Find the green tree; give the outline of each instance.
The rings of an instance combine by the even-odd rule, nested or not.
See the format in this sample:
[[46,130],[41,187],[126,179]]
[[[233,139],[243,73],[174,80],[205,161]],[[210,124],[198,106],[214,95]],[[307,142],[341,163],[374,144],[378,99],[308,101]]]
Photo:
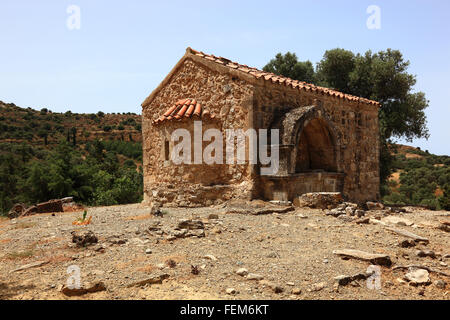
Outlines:
[[44,139],[44,143],[47,147],[48,143],[48,131],[42,128],[38,131],[38,135],[39,137]]
[[77,129],[76,127],[72,127],[71,130],[72,138],[72,142],[75,147],[77,142],[76,137],[77,133]]
[[450,210],[450,182],[445,186],[444,191],[444,195],[439,198],[439,202],[441,209],[448,210]]
[[315,73],[313,65],[310,61],[299,61],[295,53],[288,52],[285,54],[278,53],[266,66],[262,67],[264,71],[269,72],[291,78],[292,79],[308,82],[315,82]]
[[355,67],[355,55],[350,51],[338,48],[336,49],[326,51],[322,59],[317,66],[317,78],[319,84],[347,93],[351,93],[352,89],[350,83],[350,75]]

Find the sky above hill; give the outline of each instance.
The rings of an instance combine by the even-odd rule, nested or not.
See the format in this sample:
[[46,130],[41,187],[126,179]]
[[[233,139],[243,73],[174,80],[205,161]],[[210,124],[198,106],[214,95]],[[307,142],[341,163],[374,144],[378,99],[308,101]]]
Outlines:
[[[326,50],[338,47],[357,52],[384,50],[388,48],[399,49],[411,63],[409,71],[417,76],[416,90],[425,92],[431,104],[426,112],[431,136],[429,140],[416,140],[411,144],[437,154],[450,154],[450,131],[448,123],[450,117],[448,80],[450,73],[450,2],[433,0],[425,1],[366,1],[362,0],[324,1],[234,1],[153,1],[131,0],[126,1],[86,0],[1,0],[0,8],[0,100],[38,109],[45,107],[57,112],[96,112],[100,110],[107,112],[141,112],[140,104],[164,78],[183,55],[187,46],[261,69],[277,52],[295,52],[301,60],[319,61]],[[379,29],[368,29],[367,20],[376,12],[367,10],[373,4],[380,9]]]

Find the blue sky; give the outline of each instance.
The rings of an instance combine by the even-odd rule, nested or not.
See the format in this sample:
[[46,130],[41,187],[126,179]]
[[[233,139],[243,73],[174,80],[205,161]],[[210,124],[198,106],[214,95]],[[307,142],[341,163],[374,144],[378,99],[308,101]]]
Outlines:
[[[158,1],[130,0],[126,1],[84,0],[27,0],[1,0],[0,7],[0,100],[38,109],[45,107],[57,112],[71,111],[76,112],[141,112],[140,103],[163,79],[184,53],[187,47],[226,57],[244,64],[261,68],[278,52],[294,51],[302,60],[319,61],[326,50],[339,47],[358,52],[385,50],[387,48],[399,49],[411,63],[410,72],[417,75],[416,90],[425,91],[431,106],[427,109],[428,123],[431,136],[429,140],[416,140],[412,144],[438,154],[450,154],[449,106],[450,94],[448,80],[450,73],[450,1],[410,1],[343,0],[339,1],[213,1]],[[370,30],[365,26],[369,15],[366,11],[369,5],[378,5],[381,10],[381,30]],[[69,30],[66,25],[69,15],[66,11],[69,5],[77,5],[81,10],[81,30]]]

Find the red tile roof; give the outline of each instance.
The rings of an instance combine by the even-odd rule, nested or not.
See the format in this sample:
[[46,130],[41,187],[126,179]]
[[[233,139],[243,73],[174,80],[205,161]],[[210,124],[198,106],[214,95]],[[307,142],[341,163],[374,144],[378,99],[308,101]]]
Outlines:
[[282,76],[267,72],[251,67],[237,63],[225,58],[206,54],[202,52],[187,48],[187,51],[194,55],[208,60],[238,71],[251,75],[257,79],[264,79],[265,81],[269,81],[273,83],[298,89],[300,91],[312,92],[330,96],[333,96],[352,101],[360,102],[369,104],[379,106],[379,102],[343,93],[329,88],[321,87],[301,81],[295,80]]
[[182,99],[178,101],[171,107],[160,117],[153,122],[153,124],[157,124],[168,121],[173,120],[181,120],[184,118],[194,118],[194,117],[215,119],[215,115],[211,114],[210,111],[202,107],[202,105],[194,99],[189,98],[187,99]]

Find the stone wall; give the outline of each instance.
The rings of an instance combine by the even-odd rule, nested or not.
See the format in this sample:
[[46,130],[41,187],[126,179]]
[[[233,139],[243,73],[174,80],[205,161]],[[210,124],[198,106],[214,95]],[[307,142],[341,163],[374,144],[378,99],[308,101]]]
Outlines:
[[[326,113],[336,131],[338,141],[337,148],[337,171],[345,174],[342,190],[346,197],[356,202],[379,199],[379,140],[378,117],[378,108],[375,106],[312,93],[301,93],[297,90],[287,87],[269,85],[255,86],[254,112],[253,112],[255,128],[270,128],[285,113],[295,108],[313,105],[316,98],[320,106]],[[254,188],[260,190],[260,194],[264,194],[264,188],[260,187]],[[262,186],[263,182],[259,181],[257,185]]]
[[344,174],[323,172],[311,172],[307,173],[303,173],[295,174],[289,177],[271,177],[265,176],[261,177],[261,182],[263,196],[265,199],[269,199],[283,201],[291,201],[301,194],[316,192],[336,192],[342,189],[343,178]]
[[[252,104],[253,90],[252,86],[241,80],[195,63],[188,58],[174,73],[169,81],[158,93],[150,105],[143,108],[143,138],[144,160],[144,202],[159,201],[167,205],[186,206],[208,205],[237,197],[250,199],[253,186],[253,179],[251,179],[251,167],[246,164],[240,165],[217,164],[211,165],[198,164],[184,165],[174,165],[167,158],[165,147],[168,141],[171,152],[173,145],[170,136],[174,129],[181,128],[187,129],[193,138],[194,119],[186,119],[179,121],[170,121],[164,124],[154,126],[151,122],[162,114],[179,99],[190,98],[195,99],[216,116],[216,120],[203,121],[203,132],[209,128],[216,128],[222,131],[225,138],[225,129],[234,129],[241,128],[245,130],[250,126],[248,114]],[[205,141],[204,147],[210,143]]]

